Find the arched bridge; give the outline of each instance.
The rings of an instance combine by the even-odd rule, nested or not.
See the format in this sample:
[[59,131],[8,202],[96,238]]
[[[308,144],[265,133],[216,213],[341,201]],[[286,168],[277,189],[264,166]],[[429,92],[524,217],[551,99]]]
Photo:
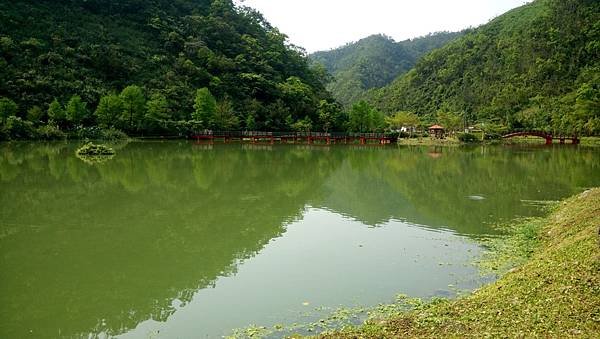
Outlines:
[[577,136],[565,137],[567,136],[560,136],[556,137],[549,133],[543,131],[529,130],[524,130],[522,131],[512,131],[507,134],[503,135],[504,140],[505,139],[522,136],[532,136],[539,137],[545,139],[547,145],[551,145],[554,139],[559,139],[561,144],[565,144],[565,140],[571,140],[572,144],[578,144],[581,142]]

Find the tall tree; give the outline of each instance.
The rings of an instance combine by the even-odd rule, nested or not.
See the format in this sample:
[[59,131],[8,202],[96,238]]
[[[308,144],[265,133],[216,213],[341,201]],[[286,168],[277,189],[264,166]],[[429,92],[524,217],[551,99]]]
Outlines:
[[42,120],[44,117],[44,113],[40,107],[36,105],[32,107],[27,111],[27,120],[35,124],[39,124]]
[[10,99],[6,98],[0,98],[0,120],[3,124],[5,122],[7,118],[11,116],[15,116],[18,110],[18,106],[15,102]]
[[215,128],[222,130],[231,130],[239,128],[239,120],[235,113],[231,102],[229,99],[225,99],[217,104],[215,112],[215,118],[214,122]]
[[119,118],[123,111],[123,103],[121,99],[117,94],[111,93],[101,98],[98,106],[95,112],[96,119],[102,127],[114,127]]
[[571,112],[574,117],[576,128],[576,133],[592,135],[600,135],[600,71],[595,79],[595,83],[584,83],[576,92],[575,108]]
[[307,116],[307,117],[292,124],[291,126],[294,131],[303,132],[310,132],[312,129],[312,123],[311,119]]
[[271,104],[267,105],[266,110],[267,114],[264,125],[267,130],[278,131],[285,130],[289,130],[291,122],[293,124],[294,120],[291,115],[289,107],[282,100],[278,100]]
[[318,122],[325,133],[333,129],[337,128],[341,128],[343,123],[342,113],[342,109],[339,104],[325,100],[321,100],[319,104],[318,111]]
[[439,111],[436,115],[436,119],[438,123],[442,125],[447,131],[452,132],[458,131],[463,124],[463,118],[459,114],[451,112],[443,111]]
[[120,96],[123,106],[123,110],[121,116],[122,121],[126,124],[127,128],[131,131],[138,130],[145,113],[145,107],[146,101],[142,89],[136,85],[130,85],[123,89]]
[[159,93],[154,93],[150,98],[147,103],[146,114],[144,119],[146,127],[150,129],[156,129],[164,125],[166,121],[170,118],[170,111],[169,104],[167,98],[163,94]]
[[279,89],[283,95],[283,101],[288,108],[294,119],[300,119],[314,114],[316,105],[315,96],[311,87],[305,83],[298,77],[289,77],[286,81],[278,86]]
[[379,110],[375,108],[372,108],[369,113],[368,126],[369,131],[374,132],[383,130],[385,127],[385,117],[383,113]]
[[256,128],[256,121],[254,115],[255,114],[249,113],[246,118],[245,122],[246,130],[252,131],[253,130]]
[[366,132],[370,127],[371,123],[370,121],[373,108],[365,101],[360,101],[353,105],[350,111],[349,118],[349,126],[351,131],[358,132]]
[[65,111],[63,107],[56,98],[50,103],[47,112],[49,123],[53,124],[57,124],[59,126],[64,126],[66,119],[66,115]]
[[87,105],[86,103],[82,101],[81,97],[78,95],[73,95],[67,104],[65,111],[67,120],[73,125],[77,126],[81,124],[88,114]]
[[197,90],[194,103],[194,111],[192,115],[193,119],[201,122],[201,124],[204,128],[209,129],[213,128],[217,106],[216,100],[208,88],[202,88]]

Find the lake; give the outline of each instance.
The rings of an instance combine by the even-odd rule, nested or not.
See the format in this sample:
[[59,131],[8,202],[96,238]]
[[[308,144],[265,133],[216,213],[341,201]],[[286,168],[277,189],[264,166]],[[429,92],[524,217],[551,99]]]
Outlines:
[[600,150],[573,146],[417,147],[323,146],[231,144],[225,145],[196,144],[187,141],[133,142],[114,146],[118,155],[103,163],[90,165],[73,154],[80,143],[2,143],[0,151],[0,338],[30,338],[115,337],[130,338],[217,338],[252,324],[268,326],[313,320],[338,307],[369,306],[393,301],[398,292],[414,297],[451,296],[458,290],[471,290],[488,281],[472,263],[483,251],[477,238],[499,234],[494,225],[519,217],[540,215],[545,204],[600,185]]

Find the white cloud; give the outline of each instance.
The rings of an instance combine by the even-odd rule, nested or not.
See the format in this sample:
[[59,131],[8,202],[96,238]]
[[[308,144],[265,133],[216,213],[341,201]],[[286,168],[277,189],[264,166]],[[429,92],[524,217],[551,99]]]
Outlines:
[[308,52],[331,49],[373,34],[383,33],[397,40],[402,40],[419,36],[438,31],[455,31],[480,25],[512,8],[525,4],[526,0],[420,0],[416,1],[406,0],[376,0],[364,1],[330,0],[239,0],[237,2],[257,9],[275,26],[290,37],[292,43],[306,48]]

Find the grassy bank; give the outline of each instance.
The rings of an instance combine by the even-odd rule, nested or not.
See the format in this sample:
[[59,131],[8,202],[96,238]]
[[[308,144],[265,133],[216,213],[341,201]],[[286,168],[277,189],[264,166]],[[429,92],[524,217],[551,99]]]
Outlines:
[[[545,145],[545,139],[534,137],[519,137],[507,139],[479,141],[472,143],[463,143],[456,138],[436,139],[426,137],[424,138],[402,138],[398,140],[398,145],[423,146],[452,146],[468,144],[490,144],[494,145],[498,144],[519,145]],[[589,146],[600,147],[600,137],[582,137],[580,145],[583,146]],[[559,145],[558,140],[554,140],[554,144]],[[571,143],[570,139],[567,144]]]
[[600,137],[582,137],[581,140],[581,144],[579,145],[588,146],[593,146],[600,147]]
[[[545,145],[545,139],[537,137],[514,137],[516,138],[505,139],[501,141],[504,144],[521,144],[530,145],[528,144],[537,145]],[[589,146],[600,147],[600,137],[580,137],[580,146]],[[554,138],[554,144],[559,145],[559,140]],[[570,145],[572,140],[566,140],[566,144]]]
[[[497,281],[480,289],[469,296],[452,301],[442,300],[420,305],[413,310],[385,319],[371,320],[359,327],[323,334],[323,338],[460,337],[600,337],[600,239],[599,235],[600,219],[600,187],[561,202],[549,216],[538,221],[542,223],[528,239],[534,239],[535,248],[525,263],[510,271]],[[526,225],[523,234],[532,228]],[[531,241],[526,241],[526,248],[531,245]]]

